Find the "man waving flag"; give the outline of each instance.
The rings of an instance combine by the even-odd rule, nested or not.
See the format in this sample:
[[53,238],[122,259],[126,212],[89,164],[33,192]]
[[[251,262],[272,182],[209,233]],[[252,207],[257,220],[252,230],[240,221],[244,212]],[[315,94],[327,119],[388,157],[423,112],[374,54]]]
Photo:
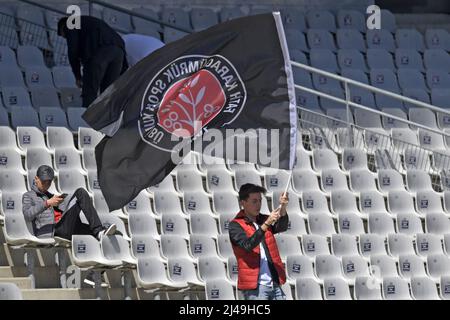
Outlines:
[[[133,66],[95,100],[83,115],[86,122],[95,129],[107,135],[96,147],[96,155],[99,183],[110,210],[115,210],[124,206],[142,190],[162,181],[182,159],[173,156],[179,154],[180,148],[195,142],[215,139],[212,144],[215,157],[243,160],[281,169],[292,169],[294,163],[297,127],[297,118],[293,78],[283,27],[279,13],[272,13],[240,18],[216,25],[206,30],[186,36],[159,49]],[[257,155],[247,154],[243,159],[240,149],[229,145],[230,139],[219,139],[217,131],[230,138],[228,132],[233,130],[254,130],[256,141],[250,145],[258,147]],[[271,139],[261,139],[261,132],[269,133]],[[218,151],[223,147],[227,150],[227,154]],[[262,155],[261,151],[269,152],[268,156]],[[232,137],[240,137],[237,133]]]

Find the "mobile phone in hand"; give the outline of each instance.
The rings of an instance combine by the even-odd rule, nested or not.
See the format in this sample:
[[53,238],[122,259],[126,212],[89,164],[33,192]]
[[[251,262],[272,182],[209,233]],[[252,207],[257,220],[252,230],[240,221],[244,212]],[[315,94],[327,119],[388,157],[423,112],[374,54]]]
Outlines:
[[64,193],[59,196],[59,197],[63,198],[63,199],[67,197],[68,194],[66,193]]

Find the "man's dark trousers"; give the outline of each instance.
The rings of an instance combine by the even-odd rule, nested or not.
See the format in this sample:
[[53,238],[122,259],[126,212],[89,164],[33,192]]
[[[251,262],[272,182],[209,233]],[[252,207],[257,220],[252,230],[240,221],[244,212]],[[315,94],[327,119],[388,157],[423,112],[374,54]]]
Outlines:
[[116,46],[101,47],[96,54],[86,63],[83,66],[83,85],[82,89],[83,107],[87,108],[96,98],[100,89],[100,93],[101,93],[120,76],[123,64],[125,58],[124,51],[120,48]]
[[[88,194],[86,190],[80,188],[75,191],[74,196],[76,199],[76,203],[71,207],[65,211],[60,221],[55,226],[55,236],[71,240],[72,235],[77,234],[92,235],[96,236],[99,232],[103,230],[103,226]],[[89,225],[82,223],[79,215],[82,210],[89,224]]]

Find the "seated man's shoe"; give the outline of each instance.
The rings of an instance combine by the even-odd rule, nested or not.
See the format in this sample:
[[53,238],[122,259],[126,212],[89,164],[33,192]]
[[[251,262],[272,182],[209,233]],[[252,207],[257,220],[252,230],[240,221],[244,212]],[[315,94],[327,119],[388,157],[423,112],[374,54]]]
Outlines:
[[97,234],[97,239],[101,242],[103,236],[115,235],[116,231],[117,228],[115,224],[111,224],[107,226],[105,226],[105,229],[104,229]]

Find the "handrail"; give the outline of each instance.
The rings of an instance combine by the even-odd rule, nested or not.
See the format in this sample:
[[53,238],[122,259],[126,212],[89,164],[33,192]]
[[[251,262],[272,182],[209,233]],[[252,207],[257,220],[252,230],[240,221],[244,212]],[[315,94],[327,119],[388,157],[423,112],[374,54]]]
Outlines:
[[375,113],[385,117],[391,118],[395,120],[409,124],[440,135],[449,136],[450,138],[450,133],[446,133],[440,130],[433,128],[428,127],[418,123],[403,119],[394,115],[390,114],[371,108],[361,105],[351,101],[347,101],[343,99],[336,97],[330,95],[319,91],[302,86],[298,85],[293,85],[297,88],[316,95],[322,96],[326,98],[343,104],[347,104],[347,103],[351,106]]
[[129,10],[125,8],[118,7],[114,5],[107,3],[103,1],[95,0],[86,0],[87,2],[97,4],[104,7],[118,11],[147,20],[166,26],[185,32],[190,33],[194,32],[193,31],[192,29],[188,29],[168,23],[161,20],[154,19],[150,17],[141,14],[134,11]]
[[22,2],[35,6],[39,7],[43,9],[58,13],[60,14],[67,15],[67,13],[63,11],[56,9],[53,7],[48,6],[44,4],[39,3],[28,0],[20,0],[18,1]]
[[[29,19],[18,18],[2,12],[0,12],[0,20],[9,19],[14,22],[11,26],[16,32],[18,31],[35,36],[34,40],[30,40],[31,44],[32,44],[44,50],[56,52],[57,50],[56,40],[52,43],[48,43],[47,32],[56,32],[56,29],[28,20]],[[8,38],[7,34],[0,34],[1,38]],[[20,21],[20,26],[18,29],[15,20]],[[26,42],[21,44],[30,44],[29,42],[25,41]],[[45,51],[44,54],[45,57]]]
[[[192,29],[188,29],[175,25],[141,14],[138,12],[133,11],[107,3],[103,1],[93,0],[84,0],[90,4],[95,4],[124,13],[128,14],[128,15],[137,17],[150,22],[154,22],[161,25],[170,27],[177,30],[189,33],[191,33],[194,31]],[[17,0],[25,3],[35,6],[51,11],[59,13],[67,16],[67,13],[63,11],[42,4],[29,0]]]
[[[352,141],[343,142],[345,144],[350,143],[347,147],[365,148],[372,151],[381,150],[387,151],[388,160],[393,162],[389,165],[397,170],[408,170],[408,166],[412,165],[412,169],[426,170],[430,175],[435,175],[440,172],[444,172],[450,170],[450,154],[445,151],[430,149],[422,145],[405,141],[382,130],[381,131],[376,128],[365,128],[352,123],[347,126],[340,127],[343,129],[356,130],[357,133],[374,134],[378,137],[378,142],[373,145],[367,145],[366,138],[358,137],[358,145],[352,143],[357,141],[352,139],[357,136],[350,135]],[[300,123],[299,130],[305,134],[310,134],[324,138],[329,148],[334,150],[346,147],[342,145],[338,146],[333,143],[333,132],[336,133],[338,128],[332,128],[328,133],[322,129],[329,128],[325,123],[329,121],[335,121],[342,124],[347,125],[348,123],[342,120],[331,117],[306,108],[297,106],[297,109],[304,113],[304,116],[299,119]],[[414,164],[408,162],[410,158],[400,159],[399,155],[405,156],[407,151],[411,154],[414,154]],[[441,186],[436,184],[438,190]],[[430,163],[430,154],[432,158]]]
[[[402,140],[401,139],[397,139],[386,134],[386,135],[374,130],[378,128],[365,128],[355,124],[351,123],[350,126],[357,129],[366,131],[391,138],[391,139],[400,141],[403,143],[416,147],[423,149],[429,152],[436,153],[445,156],[450,157],[450,155],[442,153],[438,151],[426,148],[422,146],[413,144]],[[299,106],[296,106],[297,109],[305,112],[310,113],[321,118],[324,118],[331,121],[339,122],[343,124],[349,124],[345,121],[340,119],[334,118],[324,114]],[[315,125],[317,124],[313,122],[309,122],[306,120],[300,119],[300,121],[302,121]]]
[[329,72],[296,62],[291,60],[291,65],[304,69],[311,72],[320,74],[343,82],[345,83],[354,85],[371,91],[376,93],[380,93],[386,95],[390,97],[399,99],[405,102],[417,105],[421,107],[430,109],[439,112],[450,114],[450,111],[445,109],[434,106],[433,105],[416,100],[406,97],[400,95],[386,90],[380,89],[376,87],[365,84],[361,82],[333,74]]
[[[341,119],[335,118],[325,114],[317,112],[314,110],[309,109],[302,106],[296,106],[296,109],[300,111],[304,111],[308,113],[310,113],[316,116],[325,118],[328,120],[339,122],[343,124],[347,124],[349,123]],[[352,125],[354,125],[353,123]]]
[[39,24],[35,22],[22,18],[20,18],[13,16],[10,15],[2,12],[0,12],[0,16],[3,16],[18,20],[18,21],[27,23],[28,24],[35,26],[44,28],[52,31],[56,31],[56,29],[54,29],[45,25]]

